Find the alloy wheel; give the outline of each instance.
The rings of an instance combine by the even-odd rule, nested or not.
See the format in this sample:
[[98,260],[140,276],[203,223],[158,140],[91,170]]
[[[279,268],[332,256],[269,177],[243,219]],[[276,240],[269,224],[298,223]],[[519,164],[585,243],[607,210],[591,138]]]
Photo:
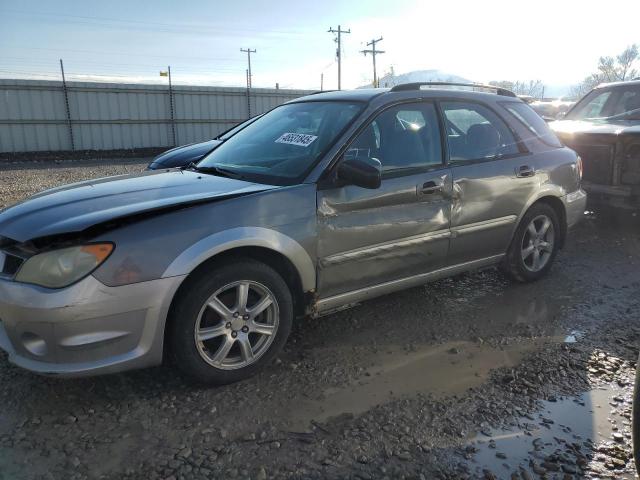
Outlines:
[[266,286],[254,281],[244,280],[225,285],[208,298],[202,307],[196,320],[194,338],[200,356],[209,364],[219,369],[230,370],[246,367],[254,363],[267,352],[276,335],[279,321],[279,308],[275,296]]
[[521,249],[521,255],[525,268],[532,272],[537,272],[543,269],[549,261],[553,253],[554,249],[555,232],[552,220],[547,215],[539,215],[532,220],[525,231],[522,242]]

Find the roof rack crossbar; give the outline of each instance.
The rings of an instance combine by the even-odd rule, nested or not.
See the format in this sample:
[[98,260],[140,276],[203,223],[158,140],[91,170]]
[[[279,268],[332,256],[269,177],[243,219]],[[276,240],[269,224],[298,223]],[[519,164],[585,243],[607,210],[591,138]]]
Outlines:
[[414,82],[412,83],[408,83],[397,85],[391,88],[391,92],[419,90],[423,86],[457,86],[479,88],[493,90],[500,96],[517,97],[516,94],[509,90],[498,86],[475,83],[440,82]]

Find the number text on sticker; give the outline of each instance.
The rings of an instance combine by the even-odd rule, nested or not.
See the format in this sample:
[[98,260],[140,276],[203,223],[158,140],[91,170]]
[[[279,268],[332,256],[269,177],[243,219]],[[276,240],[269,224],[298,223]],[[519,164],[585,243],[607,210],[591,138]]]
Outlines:
[[289,133],[283,133],[274,143],[280,143],[294,145],[298,146],[307,147],[312,143],[319,137],[307,134]]

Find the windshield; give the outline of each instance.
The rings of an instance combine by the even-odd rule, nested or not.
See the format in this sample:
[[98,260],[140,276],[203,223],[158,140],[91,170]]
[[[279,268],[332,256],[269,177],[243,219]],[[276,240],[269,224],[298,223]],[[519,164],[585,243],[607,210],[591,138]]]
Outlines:
[[214,167],[230,172],[241,178],[263,183],[284,184],[291,184],[303,177],[319,158],[333,143],[338,136],[353,120],[363,107],[362,103],[316,101],[287,104],[276,108],[258,119],[234,135],[198,163],[199,170]]
[[217,136],[216,139],[220,140],[225,141],[236,133],[244,128],[260,117],[256,116],[248,119],[225,131]]
[[636,84],[627,86],[623,85],[609,88],[603,88],[594,90],[587,94],[565,118],[575,120],[640,120],[640,85]]

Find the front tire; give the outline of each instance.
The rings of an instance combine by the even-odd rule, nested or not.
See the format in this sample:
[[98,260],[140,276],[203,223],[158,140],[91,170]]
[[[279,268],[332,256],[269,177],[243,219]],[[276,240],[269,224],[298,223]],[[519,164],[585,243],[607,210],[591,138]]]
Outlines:
[[235,382],[252,376],[273,360],[283,347],[290,332],[293,316],[293,302],[291,293],[287,285],[277,272],[265,264],[249,259],[240,259],[219,266],[213,271],[203,271],[190,278],[177,299],[171,314],[168,334],[172,356],[179,369],[200,383],[219,385]]
[[506,258],[506,271],[513,278],[521,282],[530,282],[538,280],[547,274],[551,267],[559,249],[561,231],[557,213],[550,205],[543,203],[536,203],[525,214],[516,230]]

